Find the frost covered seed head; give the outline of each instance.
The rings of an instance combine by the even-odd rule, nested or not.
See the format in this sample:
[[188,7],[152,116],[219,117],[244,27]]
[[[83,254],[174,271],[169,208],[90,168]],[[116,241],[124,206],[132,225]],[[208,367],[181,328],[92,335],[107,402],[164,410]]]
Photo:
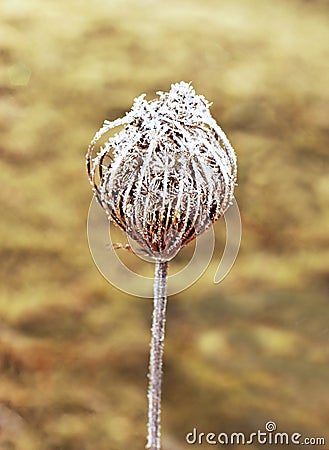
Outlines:
[[[90,181],[97,199],[112,221],[128,234],[144,253],[155,260],[165,261],[173,258],[180,249],[209,227],[215,221],[222,216],[231,203],[236,179],[236,159],[234,151],[224,133],[212,117],[209,110],[210,105],[204,97],[196,94],[191,85],[183,82],[172,85],[168,93],[158,92],[159,98],[148,102],[144,94],[135,99],[132,109],[123,117],[112,122],[106,121],[94,137],[87,151],[87,167]],[[95,144],[107,131],[118,126],[124,126],[121,130],[107,141],[95,155]]]

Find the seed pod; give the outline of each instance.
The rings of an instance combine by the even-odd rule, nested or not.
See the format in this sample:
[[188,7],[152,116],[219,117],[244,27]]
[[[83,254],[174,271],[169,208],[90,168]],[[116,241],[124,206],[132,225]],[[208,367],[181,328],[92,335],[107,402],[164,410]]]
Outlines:
[[[209,110],[210,105],[204,97],[196,94],[191,85],[183,82],[172,85],[168,93],[158,92],[159,98],[148,102],[144,94],[135,99],[132,109],[124,117],[111,122],[105,121],[103,126],[95,135],[88,149],[87,156],[88,175],[97,199],[112,221],[129,235],[133,241],[152,259],[158,261],[167,261],[173,258],[181,248],[191,241],[222,216],[232,201],[237,171],[235,153],[223,131],[212,117]],[[118,126],[124,127],[104,144],[95,156],[94,151],[97,142],[107,131]]]

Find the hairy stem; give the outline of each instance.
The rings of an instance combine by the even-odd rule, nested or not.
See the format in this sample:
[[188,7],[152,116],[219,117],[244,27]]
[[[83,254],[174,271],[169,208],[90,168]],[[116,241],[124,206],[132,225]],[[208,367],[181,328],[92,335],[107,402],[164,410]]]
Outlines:
[[154,303],[150,354],[149,373],[149,382],[148,399],[149,403],[148,416],[148,431],[147,444],[146,448],[152,450],[160,450],[161,416],[161,392],[162,376],[163,354],[163,346],[165,331],[166,308],[167,298],[167,262],[156,262],[154,284]]

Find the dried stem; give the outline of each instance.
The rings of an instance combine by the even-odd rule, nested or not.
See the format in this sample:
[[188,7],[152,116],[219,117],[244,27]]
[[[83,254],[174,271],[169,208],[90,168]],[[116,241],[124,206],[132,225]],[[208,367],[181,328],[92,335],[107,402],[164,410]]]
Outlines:
[[165,332],[166,309],[167,297],[167,270],[168,262],[156,262],[154,284],[154,304],[152,328],[152,334],[150,354],[149,375],[149,385],[148,398],[149,402],[148,419],[148,435],[146,448],[152,450],[160,450],[160,437],[161,427],[160,423],[161,411],[161,392],[162,376],[163,354],[163,344]]

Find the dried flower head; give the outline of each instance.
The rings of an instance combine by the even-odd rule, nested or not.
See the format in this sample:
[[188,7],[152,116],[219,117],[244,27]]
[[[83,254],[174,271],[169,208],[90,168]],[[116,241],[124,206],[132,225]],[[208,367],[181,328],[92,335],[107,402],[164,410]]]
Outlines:
[[[159,261],[166,261],[172,259],[180,249],[209,227],[215,221],[222,216],[232,201],[237,169],[235,153],[223,131],[212,117],[209,110],[210,105],[204,97],[196,94],[191,85],[183,82],[172,85],[168,93],[158,92],[159,98],[148,102],[144,94],[135,99],[132,109],[124,117],[111,122],[105,121],[103,126],[95,135],[88,149],[87,156],[87,165],[89,177],[97,199],[112,221],[129,235],[149,257]],[[104,144],[94,156],[94,149],[97,142],[107,131],[118,126],[124,127]]]

